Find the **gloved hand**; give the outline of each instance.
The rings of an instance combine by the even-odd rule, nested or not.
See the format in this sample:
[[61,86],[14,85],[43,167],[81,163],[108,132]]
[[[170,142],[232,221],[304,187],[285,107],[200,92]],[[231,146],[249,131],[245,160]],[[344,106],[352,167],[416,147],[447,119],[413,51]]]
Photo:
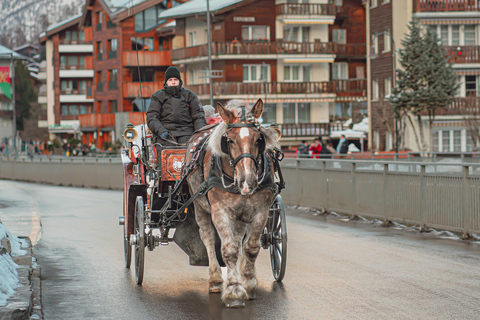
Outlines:
[[166,131],[164,132],[159,136],[163,139],[168,139],[166,138],[170,135],[168,131]]

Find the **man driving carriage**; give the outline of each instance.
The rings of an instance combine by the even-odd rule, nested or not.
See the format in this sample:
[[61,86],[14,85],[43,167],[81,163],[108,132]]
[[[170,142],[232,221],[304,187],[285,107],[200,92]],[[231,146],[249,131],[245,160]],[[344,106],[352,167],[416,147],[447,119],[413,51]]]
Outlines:
[[154,93],[151,98],[151,103],[147,112],[147,125],[154,135],[154,143],[159,143],[163,145],[170,145],[185,144],[195,131],[206,125],[206,120],[202,106],[197,96],[191,91],[182,87],[182,82],[179,69],[171,65],[165,72],[165,78],[164,89]]

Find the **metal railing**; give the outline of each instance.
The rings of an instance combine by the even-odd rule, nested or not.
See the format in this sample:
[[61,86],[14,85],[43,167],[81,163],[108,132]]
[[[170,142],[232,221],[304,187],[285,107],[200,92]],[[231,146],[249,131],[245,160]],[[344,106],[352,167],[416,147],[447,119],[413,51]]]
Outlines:
[[467,234],[480,232],[480,164],[459,163],[382,162],[341,160],[285,159],[282,164],[282,169],[286,182],[286,188],[282,195],[287,203],[318,208],[329,212],[333,211],[390,221],[419,225],[424,229],[428,227],[439,228]]

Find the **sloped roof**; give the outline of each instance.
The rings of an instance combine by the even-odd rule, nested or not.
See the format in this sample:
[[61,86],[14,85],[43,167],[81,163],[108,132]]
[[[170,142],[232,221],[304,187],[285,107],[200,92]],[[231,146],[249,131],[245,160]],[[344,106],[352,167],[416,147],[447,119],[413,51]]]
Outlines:
[[66,25],[70,22],[72,22],[77,19],[79,19],[82,15],[83,14],[78,14],[74,16],[73,16],[70,18],[64,20],[54,25],[47,27],[49,28],[45,31],[48,33],[53,30]]
[[13,52],[13,59],[22,60],[29,60],[31,59],[14,51],[2,45],[0,45],[0,59],[5,60],[10,60],[11,58],[10,56]]
[[[193,0],[183,4],[164,11],[159,15],[159,18],[178,18],[196,15],[197,14],[205,14],[207,11],[206,0]],[[223,9],[241,2],[245,0],[209,0],[209,8],[211,12]]]
[[125,10],[143,2],[148,1],[146,0],[104,0],[105,5],[108,7],[112,14]]

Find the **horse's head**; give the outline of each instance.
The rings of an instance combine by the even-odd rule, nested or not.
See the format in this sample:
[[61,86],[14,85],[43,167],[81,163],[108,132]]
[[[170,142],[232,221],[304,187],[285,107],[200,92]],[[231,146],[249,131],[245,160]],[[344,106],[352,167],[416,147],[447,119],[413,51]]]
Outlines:
[[259,167],[261,160],[260,156],[264,151],[266,147],[266,138],[258,120],[261,116],[264,110],[263,102],[260,98],[251,109],[244,101],[232,100],[225,106],[218,104],[218,111],[224,123],[224,130],[220,140],[220,146],[221,152],[229,157],[230,164],[233,168],[234,174],[234,182],[240,190],[242,195],[252,194],[256,189],[258,185],[258,179]]

